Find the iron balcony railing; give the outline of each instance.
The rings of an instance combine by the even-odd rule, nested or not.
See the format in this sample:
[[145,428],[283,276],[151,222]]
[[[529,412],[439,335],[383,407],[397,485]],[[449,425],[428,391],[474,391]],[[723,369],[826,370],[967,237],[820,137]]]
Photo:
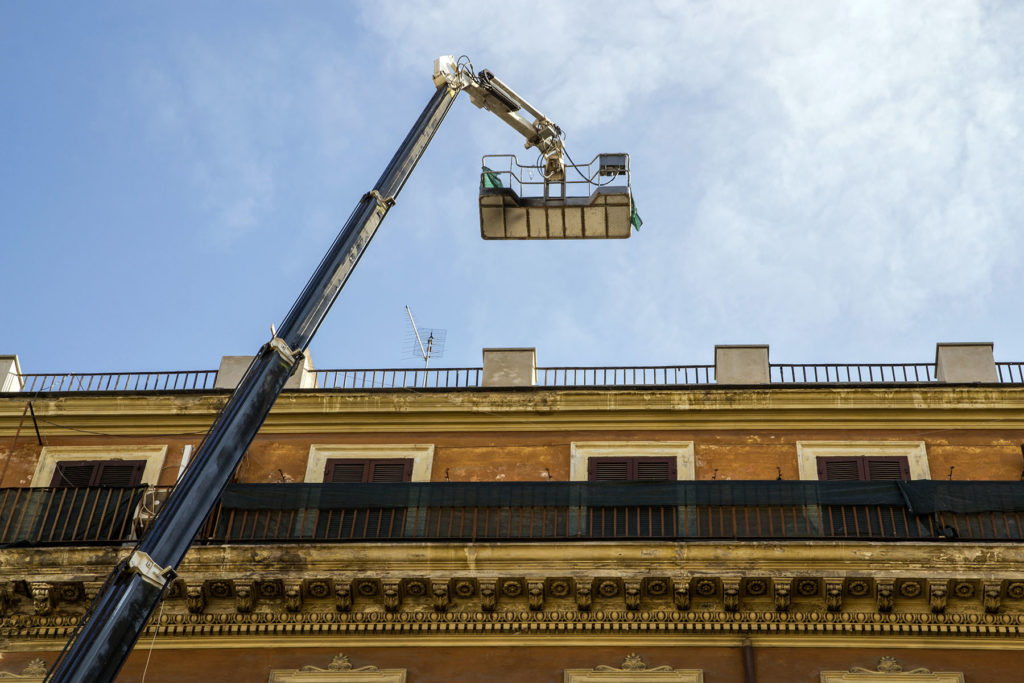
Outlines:
[[199,371],[165,371],[143,372],[40,374],[20,374],[21,391],[30,393],[53,392],[96,392],[119,391],[176,391],[214,389],[217,370],[201,370]]
[[[217,370],[104,373],[19,374],[21,393],[62,392],[167,391],[209,390],[216,387]],[[618,386],[686,386],[715,384],[715,369],[713,365],[669,365],[665,366],[577,366],[537,367],[536,386],[547,387]],[[327,390],[400,389],[430,388],[449,389],[482,387],[482,368],[384,368],[380,369],[326,369],[313,371],[315,389]],[[772,384],[919,383],[936,383],[936,365],[931,363],[862,364],[854,363],[814,363],[810,364],[770,364],[770,380]],[[1024,384],[1024,362],[996,362],[997,382],[1007,384]]]
[[[440,542],[621,541],[658,540],[680,541],[849,540],[865,541],[1024,542],[1024,484],[1016,482],[796,482],[773,481],[705,482],[597,482],[346,484],[251,484],[230,486],[197,535],[197,543],[321,543],[433,541]],[[79,545],[131,543],[145,530],[168,491],[139,488],[56,488],[0,489],[0,545]]]

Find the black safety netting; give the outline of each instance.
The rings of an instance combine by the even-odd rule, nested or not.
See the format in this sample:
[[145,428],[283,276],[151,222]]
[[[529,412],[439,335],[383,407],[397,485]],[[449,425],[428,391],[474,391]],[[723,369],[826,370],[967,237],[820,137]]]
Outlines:
[[463,482],[348,484],[235,484],[226,489],[221,501],[224,508],[263,510],[362,508],[471,507],[574,507],[671,506],[770,506],[791,505],[858,506],[863,505],[904,507],[911,514],[930,514],[938,512],[971,513],[990,511],[1013,512],[1024,511],[1024,482],[962,482],[920,480],[916,481],[736,481],[624,482]]

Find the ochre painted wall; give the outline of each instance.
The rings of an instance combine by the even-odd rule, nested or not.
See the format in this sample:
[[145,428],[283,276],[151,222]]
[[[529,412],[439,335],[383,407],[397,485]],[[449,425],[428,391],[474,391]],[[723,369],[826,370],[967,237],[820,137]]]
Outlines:
[[[1020,480],[1024,465],[1021,449],[1024,435],[1017,430],[870,430],[805,430],[719,431],[635,431],[487,432],[419,432],[258,435],[238,469],[237,480],[244,483],[299,482],[304,478],[310,444],[357,444],[428,443],[436,445],[431,480],[444,482],[446,474],[451,481],[515,481],[568,480],[572,441],[694,441],[696,479],[798,479],[796,441],[925,441],[933,479],[945,479],[952,472],[953,480]],[[149,436],[52,435],[44,431],[43,442],[49,446],[159,444],[169,446],[159,482],[163,486],[174,484],[185,444],[198,445],[201,435]],[[29,486],[41,450],[33,432],[21,434],[11,458],[10,444],[0,444],[0,487]]]

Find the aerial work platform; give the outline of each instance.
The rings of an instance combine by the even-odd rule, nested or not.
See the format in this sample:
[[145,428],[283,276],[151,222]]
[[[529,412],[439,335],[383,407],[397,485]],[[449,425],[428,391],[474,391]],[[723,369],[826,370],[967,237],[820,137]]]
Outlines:
[[546,181],[544,166],[522,166],[514,155],[490,155],[483,157],[479,198],[481,234],[484,239],[590,239],[629,238],[632,226],[638,228],[641,222],[635,211],[631,196],[628,154],[599,154],[586,165],[565,164],[564,180]]

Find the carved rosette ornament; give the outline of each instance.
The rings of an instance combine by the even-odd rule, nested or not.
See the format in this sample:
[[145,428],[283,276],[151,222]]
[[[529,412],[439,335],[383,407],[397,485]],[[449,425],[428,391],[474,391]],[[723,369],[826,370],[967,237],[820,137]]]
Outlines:
[[640,581],[626,581],[624,584],[624,593],[625,605],[628,610],[637,610],[640,606],[641,596]]
[[38,582],[30,583],[30,589],[35,613],[40,616],[45,616],[51,614],[54,604],[54,597],[53,586],[48,583]]
[[236,611],[242,614],[250,613],[254,606],[255,601],[254,588],[252,582],[236,582],[234,588]]
[[592,669],[596,672],[636,672],[640,671],[649,672],[671,672],[675,670],[671,667],[666,665],[655,667],[648,667],[642,657],[635,653],[630,653],[624,659],[620,667],[617,668],[606,665],[599,665]]
[[788,612],[791,602],[791,589],[792,581],[788,578],[777,578],[772,581],[774,604],[775,610],[779,612]]
[[1006,597],[1013,599],[1020,599],[1024,598],[1024,582],[1015,581],[1017,582],[1011,582],[1007,585],[1006,592]]

